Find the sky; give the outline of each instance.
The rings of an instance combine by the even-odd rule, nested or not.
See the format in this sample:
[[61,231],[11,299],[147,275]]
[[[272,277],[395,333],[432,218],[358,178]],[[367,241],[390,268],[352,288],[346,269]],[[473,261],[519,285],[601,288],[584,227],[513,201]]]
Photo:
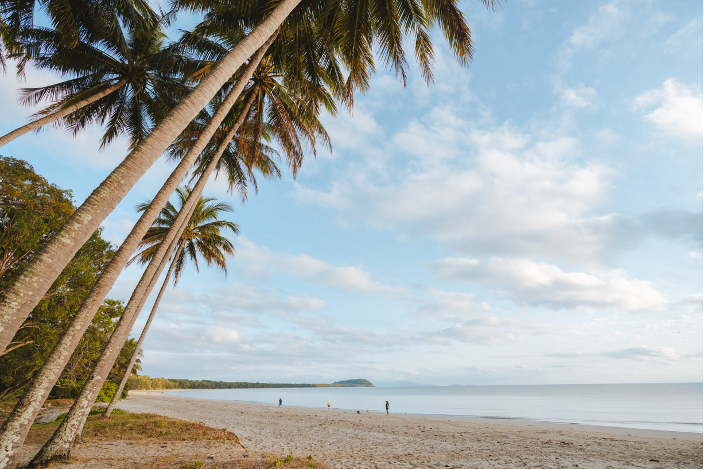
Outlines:
[[[143,347],[142,372],[153,377],[272,382],[327,382],[361,377],[380,384],[401,380],[440,385],[678,382],[702,382],[702,2],[628,0],[608,2],[509,1],[490,12],[477,1],[461,1],[476,47],[473,62],[465,68],[455,62],[441,34],[435,31],[435,83],[428,87],[413,64],[406,87],[379,62],[368,93],[357,96],[353,112],[321,116],[334,148],[308,155],[295,181],[283,163],[281,180],[263,181],[243,205],[220,178],[210,182],[205,195],[230,203],[235,211],[226,217],[241,227],[226,276],[214,269],[189,267],[175,288],[169,287]],[[72,191],[80,204],[127,153],[123,142],[99,151],[100,128],[95,127],[73,137],[56,128],[24,136],[2,149],[2,154],[26,160],[49,181]],[[174,167],[159,160],[103,224],[105,238],[120,244],[138,218],[133,206],[152,197]],[[16,88],[54,83],[58,77],[31,69],[20,85],[11,71],[0,79],[0,131],[4,133],[26,122],[32,110],[18,105]],[[108,297],[127,300],[142,272],[137,266],[124,271]],[[138,336],[152,306],[149,300],[131,335]],[[191,26],[185,16],[172,29]]]

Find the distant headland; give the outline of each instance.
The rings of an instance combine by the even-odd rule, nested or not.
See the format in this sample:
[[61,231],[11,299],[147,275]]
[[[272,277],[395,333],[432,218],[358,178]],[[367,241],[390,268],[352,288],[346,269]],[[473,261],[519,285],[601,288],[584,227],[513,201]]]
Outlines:
[[156,390],[179,389],[243,389],[266,388],[314,388],[337,387],[374,387],[376,386],[366,379],[353,379],[338,381],[331,384],[304,384],[282,383],[238,382],[230,382],[206,380],[172,379],[158,378],[154,378],[144,375],[130,377],[128,381],[129,390]]

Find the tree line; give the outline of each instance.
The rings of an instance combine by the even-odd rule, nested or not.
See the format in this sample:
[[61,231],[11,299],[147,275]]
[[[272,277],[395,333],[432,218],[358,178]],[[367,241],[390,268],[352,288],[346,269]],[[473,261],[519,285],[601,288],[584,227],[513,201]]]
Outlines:
[[182,389],[246,389],[269,388],[312,388],[373,386],[369,381],[368,384],[342,384],[338,383],[328,384],[303,384],[281,383],[239,382],[230,382],[205,380],[172,379],[156,378],[152,378],[143,374],[142,376],[133,376],[128,379],[129,390],[159,390]]
[[[430,32],[437,26],[460,64],[468,64],[473,54],[472,36],[457,0],[246,0],[240,1],[170,0],[168,11],[153,11],[146,0],[71,0],[30,0],[23,2],[0,0],[1,65],[12,59],[21,77],[28,66],[53,72],[61,77],[57,83],[21,90],[24,105],[43,105],[30,122],[0,137],[0,147],[46,125],[62,126],[75,134],[91,124],[103,125],[102,147],[122,137],[130,141],[130,152],[78,208],[72,208],[32,254],[18,260],[0,292],[0,355],[33,345],[24,336],[34,313],[79,254],[92,241],[101,224],[152,165],[162,156],[176,165],[169,177],[144,207],[136,224],[119,247],[104,259],[75,301],[75,309],[56,329],[58,338],[23,388],[17,404],[0,429],[0,467],[12,467],[34,419],[89,331],[95,330],[95,316],[106,309],[105,297],[124,267],[131,261],[186,176],[190,185],[178,211],[145,263],[143,274],[127,303],[115,311],[114,322],[96,361],[67,416],[30,464],[36,467],[70,455],[71,448],[124,347],[138,315],[168,264],[170,273],[187,243],[182,237],[188,231],[206,183],[213,174],[225,176],[231,192],[245,201],[250,187],[257,191],[256,177],[280,178],[279,162],[284,162],[295,178],[307,153],[314,156],[318,148],[332,150],[331,141],[319,119],[321,112],[337,114],[338,104],[352,112],[355,93],[367,91],[378,58],[406,84],[408,69],[406,46],[411,45],[423,79],[432,84],[434,51]],[[181,11],[199,15],[202,21],[173,41],[164,32]],[[39,10],[48,16],[48,26],[39,26],[33,21]],[[494,7],[495,0],[480,0],[486,7]]]

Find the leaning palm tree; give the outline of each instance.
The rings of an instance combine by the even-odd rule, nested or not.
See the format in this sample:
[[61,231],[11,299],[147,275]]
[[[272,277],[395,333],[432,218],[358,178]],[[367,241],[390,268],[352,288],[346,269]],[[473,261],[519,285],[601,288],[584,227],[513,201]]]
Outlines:
[[[184,100],[179,103],[100,185],[86,200],[54,238],[44,246],[40,254],[4,292],[0,304],[0,348],[6,347],[21,324],[79,248],[169,145],[247,59],[266,43],[300,3],[302,0],[283,0],[278,3],[251,0],[234,3],[260,12],[262,20],[252,24],[245,37],[225,56]],[[415,53],[426,59],[432,58],[429,38],[421,29],[413,27],[419,19],[424,19],[428,25],[438,24],[447,38],[454,53],[462,63],[468,63],[473,50],[469,28],[455,0],[422,1],[406,0],[402,2],[403,8],[377,0],[369,2],[327,0],[323,2],[304,2],[300,7],[323,24],[329,33],[320,40],[330,41],[345,66],[353,73],[348,80],[348,90],[365,85],[365,78],[374,68],[371,43],[378,42],[383,54],[398,71],[397,64],[405,71],[399,53],[403,36],[416,35]],[[216,1],[193,1],[195,9],[208,10],[217,8]],[[0,430],[0,466],[4,460],[4,432]],[[412,15],[414,21],[409,25],[405,18],[410,10],[421,13]],[[495,5],[495,0],[479,0],[487,6]],[[290,18],[292,23],[301,16],[300,12]]]
[[[131,369],[137,359],[139,349],[142,345],[172,274],[175,287],[187,263],[191,261],[198,272],[199,268],[198,257],[202,258],[208,266],[215,266],[227,274],[226,256],[235,254],[231,241],[220,233],[229,229],[237,236],[239,229],[235,223],[218,219],[221,213],[233,211],[231,207],[224,203],[212,203],[216,199],[200,197],[196,203],[186,226],[180,237],[176,251],[151,311],[120,384],[103,417],[109,417],[126,384]],[[192,188],[177,189],[178,209],[168,202],[138,247],[143,250],[132,259],[142,265],[148,264],[154,257],[165,240],[180,211],[184,207]],[[140,213],[147,209],[149,202],[138,204],[137,209]]]
[[[95,299],[103,299],[108,292],[151,224],[196,159],[198,152],[192,149],[189,153],[194,155],[182,160],[144,213],[118,250],[73,318],[69,327],[56,345],[48,358],[37,373],[0,429],[0,468],[3,460],[14,461],[35,417],[71,354],[96,312]],[[55,455],[69,454],[73,437],[82,427],[87,402],[88,410],[94,401],[92,384],[97,381],[102,384],[122,346],[113,341],[119,337],[124,343],[135,319],[134,310],[140,311],[145,300],[144,291],[152,289],[163,268],[162,264],[155,267],[150,263],[137,286],[128,304],[127,315],[123,314],[117,329],[104,349],[96,366],[102,372],[89,381],[74,404],[58,435],[63,436],[52,441],[58,449]],[[242,89],[253,72],[269,44],[265,44],[229,92],[225,102],[233,95],[239,96],[238,88]],[[209,137],[198,138],[194,147],[202,140],[208,141]],[[158,198],[165,198],[163,203],[154,203]],[[155,207],[159,207],[157,213],[152,215]],[[160,260],[164,257],[164,253],[159,253]],[[3,318],[0,314],[0,329]],[[216,116],[223,113],[219,109]]]
[[[74,214],[54,238],[44,246],[38,258],[33,261],[3,294],[0,304],[0,347],[5,347],[28,314],[81,245],[178,135],[249,57],[266,43],[302,0],[283,0],[277,4],[251,0],[237,3],[245,10],[258,10],[262,19],[249,24],[247,34],[210,72],[178,106],[174,108],[101,184]],[[311,11],[316,23],[320,22],[329,33],[322,39],[332,41],[334,51],[341,51],[344,41],[352,42],[339,57],[347,69],[357,74],[349,87],[354,88],[356,83],[364,84],[364,77],[373,70],[370,51],[370,38],[385,47],[398,51],[396,36],[417,32],[399,18],[406,13],[394,7],[389,10],[378,4],[359,3],[355,0],[340,2],[329,0],[323,2],[303,2],[301,9]],[[45,395],[45,383],[51,381],[53,368],[42,373],[37,386],[30,387],[0,430],[0,467],[16,457],[17,449],[26,435],[25,425],[36,412],[31,403],[41,401]],[[412,0],[407,0],[405,5],[409,4],[426,15],[428,24],[439,23],[459,59],[465,63],[471,55],[472,43],[466,23],[454,0],[440,0],[421,4]],[[416,55],[427,55],[429,42],[416,38]],[[146,272],[145,289],[155,273],[163,269],[150,264]],[[173,174],[155,201],[171,191],[164,188],[179,181]],[[71,339],[57,354],[64,357],[74,343]],[[139,229],[130,234],[141,238],[143,225],[140,218]],[[83,325],[89,316],[85,311],[79,323]],[[103,295],[108,291],[102,286],[96,296]],[[292,15],[290,22],[296,22],[301,15]],[[342,25],[346,22],[354,27],[349,31]],[[493,5],[494,0],[480,0],[487,5]],[[123,330],[132,328],[129,318]],[[154,215],[162,208],[153,204]],[[200,8],[207,10],[217,6],[212,4]],[[143,217],[149,225],[153,218]],[[141,303],[142,292],[135,296]],[[109,356],[113,354],[112,349],[104,352]],[[356,16],[360,22],[349,21]],[[109,277],[117,276],[112,271]]]
[[160,121],[187,91],[179,79],[187,66],[195,67],[194,62],[175,53],[173,49],[164,46],[166,37],[161,28],[168,18],[163,16],[161,21],[153,24],[143,24],[140,29],[130,29],[127,35],[121,27],[97,43],[82,41],[71,47],[66,45],[59,31],[43,28],[34,28],[25,32],[25,48],[35,68],[57,72],[67,79],[48,86],[22,89],[22,104],[33,106],[48,100],[50,104],[35,114],[33,121],[12,131],[0,138],[0,147],[22,135],[50,124],[67,128],[75,134],[91,123],[104,124],[106,129],[101,141],[101,148],[119,136],[129,137],[132,148],[147,135],[155,123]]
[[[69,455],[71,443],[81,432],[91,406],[105,379],[105,371],[109,370],[119,351],[116,345],[125,341],[136,318],[172,251],[179,236],[179,231],[187,218],[209,177],[215,169],[223,154],[242,124],[252,116],[254,142],[247,147],[245,160],[250,167],[260,165],[262,129],[269,129],[286,154],[286,158],[294,173],[299,168],[302,161],[302,143],[313,152],[318,135],[323,140],[327,137],[315,114],[306,105],[307,97],[285,92],[286,88],[279,83],[273,75],[274,68],[262,61],[253,77],[253,84],[244,95],[247,101],[242,108],[236,108],[240,114],[219,145],[212,158],[200,175],[194,189],[169,231],[169,240],[162,244],[142,276],[130,299],[114,333],[93,370],[92,377],[86,383],[67,416],[33,461],[34,465],[44,465],[57,458]],[[270,125],[261,121],[262,115],[272,119]],[[285,129],[275,130],[279,125]]]

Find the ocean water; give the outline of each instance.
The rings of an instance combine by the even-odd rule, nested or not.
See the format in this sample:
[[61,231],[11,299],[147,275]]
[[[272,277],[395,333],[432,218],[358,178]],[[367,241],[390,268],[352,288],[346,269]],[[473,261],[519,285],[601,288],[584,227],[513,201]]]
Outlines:
[[384,412],[385,401],[390,401],[390,412],[395,413],[462,416],[595,425],[630,428],[702,433],[702,383],[682,384],[633,384],[488,386],[329,388],[195,390],[167,391],[174,395],[196,398],[223,400],[234,400],[278,405],[279,397],[285,406],[300,406],[325,409],[329,400],[336,409]]

